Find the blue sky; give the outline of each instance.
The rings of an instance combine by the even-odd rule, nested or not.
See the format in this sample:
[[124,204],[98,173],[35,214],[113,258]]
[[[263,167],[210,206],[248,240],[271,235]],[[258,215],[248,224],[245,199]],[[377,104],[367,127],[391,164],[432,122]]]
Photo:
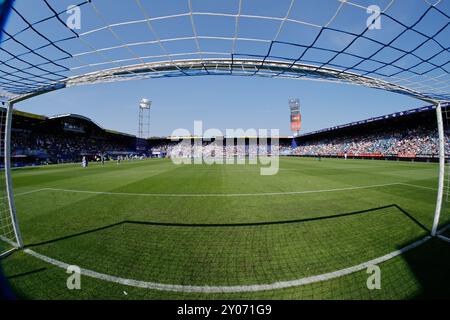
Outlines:
[[[341,2],[334,0],[295,0],[289,12],[291,0],[242,0],[241,16],[237,30],[235,15],[239,10],[239,0],[192,0],[190,9],[188,0],[141,0],[147,16],[163,18],[152,21],[152,26],[160,40],[164,40],[165,51],[155,42],[156,36],[150,32],[147,23],[121,23],[143,19],[143,13],[136,0],[95,0],[81,7],[81,31],[83,42],[78,39],[57,42],[59,46],[72,54],[83,54],[76,58],[63,59],[59,62],[72,70],[64,76],[71,76],[97,70],[142,62],[132,58],[138,56],[149,62],[160,61],[168,57],[154,57],[166,54],[177,54],[176,59],[209,58],[229,58],[232,47],[241,58],[249,54],[266,56],[271,41],[256,41],[255,39],[276,40],[270,55],[292,62],[302,55],[305,46],[310,45],[322,26],[330,22],[328,27],[358,34],[364,30],[369,15],[364,8],[375,3],[383,10],[391,0],[351,0],[361,8],[347,4],[336,14]],[[288,98],[300,98],[303,121],[303,133],[397,111],[423,106],[423,102],[396,94],[355,86],[317,82],[280,79],[217,76],[185,77],[101,84],[69,88],[34,98],[16,105],[18,109],[45,115],[76,113],[89,117],[105,127],[137,135],[138,101],[144,97],[153,100],[151,134],[155,136],[170,135],[173,130],[179,128],[192,129],[194,120],[203,120],[205,128],[217,128],[223,131],[227,128],[278,128],[282,135],[290,135]],[[431,59],[440,49],[435,42],[440,42],[448,48],[450,36],[450,25],[442,33],[415,52],[416,56],[408,55],[394,63],[395,66],[386,65],[401,55],[401,51],[391,48],[384,48],[373,57],[373,61],[364,61],[359,67],[365,70],[377,70],[386,75],[417,65],[413,70],[419,72],[432,68],[427,59],[434,64],[447,63],[446,70],[438,70],[429,75],[440,79],[443,92],[448,94],[450,60],[448,51]],[[379,30],[371,30],[365,34],[368,38],[386,43],[392,40],[393,47],[411,50],[423,41],[424,37],[410,31],[402,35],[403,26],[384,16]],[[328,61],[333,54],[325,50],[343,50],[354,39],[347,34],[326,29],[315,46],[324,50],[312,49],[305,54],[300,62],[319,65]],[[405,25],[413,25],[429,6],[422,0],[397,0],[386,12]],[[43,1],[16,0],[15,8],[32,23],[52,14]],[[430,37],[449,21],[444,16],[433,10],[414,27]],[[65,26],[54,18],[36,27],[54,42],[72,35]],[[358,39],[345,52],[367,58],[382,46],[371,41]],[[32,30],[20,33],[19,39],[35,49],[47,42]],[[353,66],[359,60],[347,55],[340,55],[328,65]],[[18,16],[12,14],[7,29],[13,35],[25,25]],[[64,54],[50,45],[38,51],[50,59],[62,58]],[[2,48],[17,54],[27,50],[14,41],[2,42]],[[69,0],[49,0],[50,4],[59,12],[75,1]],[[302,23],[287,21],[280,30],[280,20],[260,19],[253,16],[285,17],[289,11],[288,18]],[[424,80],[407,71],[396,76],[405,79],[413,79],[420,85]],[[223,13],[229,16],[194,14],[195,33],[189,14],[190,10],[195,13]],[[32,63],[40,63],[42,59],[31,54],[26,54],[21,57]],[[439,2],[439,9],[450,14],[450,0]],[[116,23],[113,36],[109,29],[91,32],[97,28]],[[23,62],[12,59],[7,63],[23,68]],[[100,56],[92,47],[103,50]],[[125,62],[116,62],[127,57],[132,59]],[[128,48],[120,47],[125,43],[132,46]],[[418,64],[418,57],[427,61]],[[32,69],[27,71],[38,73],[42,71]],[[67,14],[63,12],[60,18],[65,19]],[[210,54],[198,54],[205,51]]]
[[28,100],[17,105],[18,109],[35,113],[50,115],[65,113],[77,113],[89,117],[105,127],[137,135],[138,125],[138,103],[143,96],[153,101],[151,113],[151,136],[168,136],[175,128],[184,128],[193,131],[193,120],[203,120],[205,128],[217,128],[223,131],[227,128],[256,128],[279,129],[282,135],[289,135],[289,117],[288,98],[297,97],[301,100],[301,109],[303,120],[303,133],[331,126],[416,107],[423,106],[423,102],[397,94],[357,86],[298,80],[217,76],[198,76],[200,77],[156,79],[75,87],[64,89]]

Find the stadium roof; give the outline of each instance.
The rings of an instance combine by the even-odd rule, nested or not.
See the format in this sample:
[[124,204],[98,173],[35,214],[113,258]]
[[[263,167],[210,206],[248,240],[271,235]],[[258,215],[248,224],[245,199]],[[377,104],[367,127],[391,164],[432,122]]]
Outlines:
[[[262,139],[265,137],[261,136],[207,136],[209,137],[203,136],[169,136],[165,137],[152,137],[147,140],[156,140],[163,139],[174,140],[189,139],[196,140],[203,139],[201,140],[221,139],[229,139],[227,138],[234,139]],[[292,136],[268,136],[265,138],[270,139],[291,139],[294,137]]]
[[202,1],[198,0],[179,1],[133,0],[110,1],[104,0],[80,0],[80,28],[70,22],[71,17],[66,11],[72,0],[16,0],[0,46],[0,95],[15,102],[50,91],[74,85],[137,79],[206,75],[232,75],[317,80],[356,84],[403,94],[427,101],[450,101],[450,5],[448,0],[374,0],[370,1],[360,0],[229,0]]
[[[31,113],[18,110],[14,110],[13,114],[16,115],[29,118],[40,120],[45,120],[48,118],[42,115],[33,114]],[[4,110],[4,108],[1,109]]]
[[[136,138],[136,136],[131,134],[125,133],[118,131],[104,128],[99,124],[91,119],[82,115],[76,114],[71,113],[51,116],[48,117],[18,110],[14,110],[14,115],[22,116],[23,117],[35,119],[44,121],[50,119],[50,120],[55,119],[62,119],[66,118],[77,119],[82,120],[88,122],[93,125],[106,132],[113,134],[119,135]],[[0,107],[0,110],[4,111],[5,109],[6,108]]]
[[50,116],[47,118],[51,119],[66,118],[70,117],[71,118],[77,118],[86,121],[91,122],[97,126],[100,127],[102,127],[96,123],[96,122],[89,118],[78,114],[68,113],[66,114],[62,114]]
[[[432,111],[436,109],[436,105],[429,105],[431,106],[426,106],[418,108],[402,111],[380,116],[374,117],[367,119],[353,122],[345,124],[322,129],[320,130],[309,132],[298,136],[298,138],[306,137],[318,134],[320,133],[329,132],[341,129],[353,127],[355,126],[367,124],[375,122],[380,122],[386,120],[408,116],[422,113]],[[445,103],[442,108],[448,108],[450,105]]]
[[48,119],[61,119],[66,118],[79,119],[90,123],[102,130],[107,132],[113,134],[121,135],[131,137],[135,137],[137,136],[133,135],[113,130],[107,129],[106,129],[99,124],[93,120],[85,116],[77,114],[69,113],[67,114],[56,115],[48,117]]

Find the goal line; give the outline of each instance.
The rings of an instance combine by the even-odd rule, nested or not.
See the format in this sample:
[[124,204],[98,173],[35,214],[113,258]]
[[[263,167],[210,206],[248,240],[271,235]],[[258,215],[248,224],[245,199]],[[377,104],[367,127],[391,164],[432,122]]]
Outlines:
[[[427,236],[409,245],[380,257],[350,267],[327,273],[286,281],[282,281],[266,284],[241,285],[229,286],[207,286],[168,284],[144,281],[119,277],[98,272],[88,269],[80,268],[81,274],[93,278],[122,285],[134,287],[164,291],[182,292],[189,293],[234,293],[253,292],[282,289],[301,286],[334,279],[340,277],[364,270],[371,266],[379,264],[392,259],[417,247],[430,240],[432,236]],[[58,267],[66,270],[70,265],[66,263],[41,254],[29,249],[25,249],[24,252],[38,259]]]

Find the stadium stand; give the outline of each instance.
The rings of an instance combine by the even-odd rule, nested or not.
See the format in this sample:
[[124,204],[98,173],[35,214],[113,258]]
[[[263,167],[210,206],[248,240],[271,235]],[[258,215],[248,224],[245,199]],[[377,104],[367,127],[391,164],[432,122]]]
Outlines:
[[[74,114],[70,114],[47,117],[19,111],[15,111],[13,118],[12,139],[12,159],[15,166],[79,162],[84,155],[91,160],[97,159],[102,155],[107,158],[114,158],[118,156],[136,155],[138,141],[142,146],[142,142],[134,136],[127,134],[105,129],[86,117]],[[1,109],[2,114],[6,109]]]
[[[391,159],[433,161],[438,161],[438,138],[434,105],[391,114],[347,124],[329,128],[305,134],[295,138],[280,137],[278,149],[280,155],[305,156],[343,157],[347,153],[347,157],[356,158]],[[192,139],[191,147],[184,146],[181,150],[177,142],[160,138],[150,140],[150,152],[156,156],[162,156],[169,155],[173,152],[194,155],[200,152]],[[245,146],[237,147],[224,146],[223,152],[227,154],[233,154],[237,156],[245,156],[254,155],[263,150],[258,147],[249,147],[248,137],[245,141]],[[446,143],[446,152],[450,151],[450,144]],[[448,109],[444,105],[444,110]]]
[[[279,136],[277,146],[271,146],[270,138],[267,147],[261,145],[251,146],[249,137],[245,139],[244,145],[237,146],[237,139],[234,146],[223,146],[224,154],[236,156],[249,156],[276,151],[281,155],[314,157],[319,155],[325,157],[342,157],[346,154],[351,158],[394,159],[428,161],[438,161],[438,140],[434,106],[428,106],[329,128],[305,134],[295,138]],[[180,146],[179,141],[166,138],[140,139],[132,135],[105,129],[90,119],[81,115],[69,114],[47,117],[15,110],[13,119],[12,152],[14,166],[75,162],[79,162],[84,155],[90,160],[98,159],[102,154],[107,159],[115,159],[120,156],[127,157],[143,156],[166,157],[174,153],[195,156],[208,151],[206,147],[212,141],[203,141],[202,150],[194,143],[196,138],[191,138],[191,146]],[[446,152],[450,152],[450,146],[446,137]],[[0,112],[6,112],[2,108]]]
[[[292,151],[291,144],[292,138],[288,137],[278,137],[276,145],[272,146],[272,142],[269,137],[263,144],[259,144],[259,141],[254,138],[245,137],[243,142],[238,143],[238,139],[234,137],[234,143],[226,142],[226,139],[222,138],[223,147],[222,151],[224,155],[241,156],[241,157],[250,156],[255,156],[259,154],[266,154],[275,151],[281,155],[290,155]],[[150,140],[150,153],[154,156],[169,156],[173,154],[188,156],[194,156],[201,154],[207,154],[212,152],[212,148],[207,146],[216,141],[216,139],[212,138],[202,142],[203,143],[194,143],[197,138],[185,137],[182,140],[191,139],[191,145],[179,144],[179,140],[167,138],[165,139],[154,139]],[[256,141],[256,143],[250,143],[251,140]]]
[[[401,112],[330,128],[306,134],[296,139],[296,147],[293,151],[293,155],[302,156],[323,156],[342,157],[347,153],[348,157],[383,159],[397,159],[438,160],[438,131],[437,133],[434,105]],[[446,154],[450,150],[448,139],[449,135],[446,131]]]

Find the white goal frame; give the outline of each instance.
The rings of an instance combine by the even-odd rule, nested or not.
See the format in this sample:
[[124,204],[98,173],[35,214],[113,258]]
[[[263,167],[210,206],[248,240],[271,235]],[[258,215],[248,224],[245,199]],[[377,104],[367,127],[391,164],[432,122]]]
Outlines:
[[[23,249],[23,243],[15,205],[11,171],[11,135],[12,119],[15,101],[6,101],[6,106],[7,110],[4,147],[5,153],[4,158],[5,174],[7,197],[12,223],[16,240],[15,245],[16,249]],[[442,209],[444,189],[445,167],[446,162],[445,151],[445,139],[442,112],[442,103],[437,101],[432,101],[436,107],[437,126],[439,138],[439,173],[438,182],[437,197],[431,236],[437,236],[442,239],[448,241],[446,237],[441,236],[438,228]],[[29,96],[18,99],[16,101],[22,101],[30,98],[36,95],[29,95]],[[424,100],[428,102],[430,100]]]
[[14,108],[13,109],[14,104],[8,101],[6,103],[6,123],[4,135],[5,135],[4,146],[4,168],[5,172],[6,194],[9,209],[14,233],[16,239],[13,243],[17,249],[23,249],[23,242],[18,220],[14,197],[13,185],[12,181],[11,168],[11,144],[12,120]]
[[437,123],[439,139],[439,173],[438,182],[437,199],[434,218],[433,225],[431,233],[432,236],[437,236],[439,223],[442,207],[444,188],[445,168],[445,164],[446,160],[445,155],[445,139],[443,122],[442,111],[442,105],[438,102],[436,105],[436,111]]

